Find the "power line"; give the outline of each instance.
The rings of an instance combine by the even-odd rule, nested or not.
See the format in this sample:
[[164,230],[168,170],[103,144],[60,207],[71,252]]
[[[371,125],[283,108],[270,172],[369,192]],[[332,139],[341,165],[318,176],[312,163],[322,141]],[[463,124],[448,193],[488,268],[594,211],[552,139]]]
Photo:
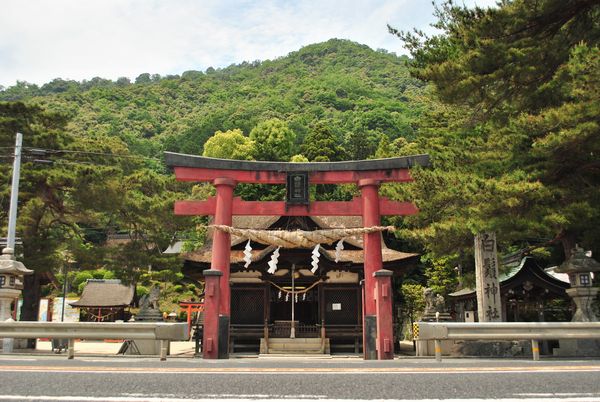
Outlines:
[[[85,161],[70,161],[62,159],[51,160],[39,159],[32,159],[31,157],[25,156],[24,159],[25,162],[32,162],[38,164],[51,165],[55,164],[60,165],[77,165],[96,166],[111,167],[115,165],[107,163],[105,164],[95,162]],[[5,159],[5,161],[0,161],[0,164],[12,164],[12,160],[15,156],[4,156],[0,155],[0,159]]]
[[150,160],[161,161],[159,158],[142,156],[140,155],[134,155],[120,154],[91,151],[69,150],[52,149],[40,148],[28,147],[24,147],[24,149],[30,152],[40,154],[45,153],[49,153],[76,154],[87,155],[104,156],[120,158],[139,159],[145,159]]
[[[58,157],[57,159],[54,155],[65,154],[92,155],[95,156],[101,156],[114,158],[129,159],[152,161],[162,163],[162,161],[158,158],[135,155],[129,155],[108,153],[89,151],[69,150],[47,149],[43,148],[23,147],[27,154],[23,155],[25,160],[29,162],[48,164],[70,164],[79,165],[102,166],[113,166],[109,164],[97,163],[97,161],[73,161]],[[13,159],[15,155],[8,155],[0,155],[0,159]],[[0,147],[0,149],[10,149],[10,147]],[[45,157],[50,157],[53,159],[42,159]],[[35,157],[40,157],[37,159],[31,159]],[[8,163],[6,162],[0,162],[1,163]]]

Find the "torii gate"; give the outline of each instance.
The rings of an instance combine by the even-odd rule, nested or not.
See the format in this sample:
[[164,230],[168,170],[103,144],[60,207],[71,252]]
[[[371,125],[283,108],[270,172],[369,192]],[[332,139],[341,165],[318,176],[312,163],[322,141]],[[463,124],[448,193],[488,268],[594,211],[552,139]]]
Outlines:
[[[214,215],[214,224],[231,226],[233,215],[324,216],[362,216],[364,227],[379,226],[381,215],[413,215],[419,211],[411,202],[396,202],[380,197],[378,191],[381,182],[407,182],[412,180],[408,169],[414,165],[426,166],[430,163],[428,155],[421,155],[362,161],[297,163],[229,160],[165,152],[166,164],[173,168],[178,181],[212,182],[216,189],[216,196],[203,201],[177,201],[174,208],[176,215]],[[376,232],[363,235],[364,245],[364,289],[363,346],[365,359],[393,359],[393,345],[391,272],[382,269],[381,234]],[[206,282],[203,357],[209,359],[228,358],[230,310],[230,234],[215,229],[213,239],[211,269],[204,271]],[[337,184],[355,183],[360,188],[361,196],[347,202],[310,202],[308,198],[308,184]],[[274,184],[287,184],[286,201],[244,201],[232,194],[237,183]]]

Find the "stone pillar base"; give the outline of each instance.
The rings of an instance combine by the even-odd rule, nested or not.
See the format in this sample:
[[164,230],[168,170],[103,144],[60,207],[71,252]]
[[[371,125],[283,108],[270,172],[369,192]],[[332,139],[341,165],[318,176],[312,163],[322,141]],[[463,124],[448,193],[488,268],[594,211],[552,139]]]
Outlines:
[[566,339],[564,340],[559,340],[560,347],[553,350],[554,357],[600,357],[600,340],[586,339]]

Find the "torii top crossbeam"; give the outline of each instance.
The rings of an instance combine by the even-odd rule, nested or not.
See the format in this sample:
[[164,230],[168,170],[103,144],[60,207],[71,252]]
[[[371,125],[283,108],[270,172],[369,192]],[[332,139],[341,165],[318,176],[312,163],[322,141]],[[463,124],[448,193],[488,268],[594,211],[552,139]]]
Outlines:
[[[374,183],[389,182],[408,182],[413,180],[408,169],[415,166],[429,166],[429,155],[419,155],[369,160],[337,162],[313,162],[301,163],[229,160],[166,152],[165,157],[168,166],[173,167],[177,180],[183,181],[212,182],[218,179],[229,179],[237,183],[288,184],[290,174],[306,174],[307,184],[336,184],[353,183],[358,184],[370,181]],[[234,198],[232,215],[343,216],[362,216],[362,210],[359,198],[346,202],[326,202],[296,203],[273,201],[253,202]],[[175,213],[179,215],[214,215],[216,198],[211,197],[205,201],[178,201],[175,205]],[[395,202],[379,197],[379,211],[381,215],[413,215],[419,211],[409,202]]]
[[184,181],[210,181],[223,176],[223,171],[228,171],[227,175],[239,182],[245,183],[286,184],[286,174],[290,172],[308,172],[312,184],[332,184],[355,183],[362,179],[372,179],[384,182],[410,181],[409,168],[416,166],[429,166],[429,155],[418,155],[369,160],[334,162],[278,162],[233,160],[213,158],[168,152],[164,152],[167,165],[174,168],[177,179]]

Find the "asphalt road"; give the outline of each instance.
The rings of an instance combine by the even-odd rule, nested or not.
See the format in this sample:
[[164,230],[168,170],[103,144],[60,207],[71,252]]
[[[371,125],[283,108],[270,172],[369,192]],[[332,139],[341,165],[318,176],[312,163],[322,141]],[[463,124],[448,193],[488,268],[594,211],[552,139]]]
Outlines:
[[0,401],[165,401],[230,399],[263,400],[284,399],[288,401],[333,400],[451,400],[480,399],[523,400],[600,401],[600,360],[548,360],[537,362],[521,360],[446,359],[443,363],[422,359],[406,359],[378,362],[355,359],[232,359],[225,361],[204,361],[200,359],[170,359],[164,362],[148,358],[98,358],[82,357],[69,361],[63,356],[0,356]]

